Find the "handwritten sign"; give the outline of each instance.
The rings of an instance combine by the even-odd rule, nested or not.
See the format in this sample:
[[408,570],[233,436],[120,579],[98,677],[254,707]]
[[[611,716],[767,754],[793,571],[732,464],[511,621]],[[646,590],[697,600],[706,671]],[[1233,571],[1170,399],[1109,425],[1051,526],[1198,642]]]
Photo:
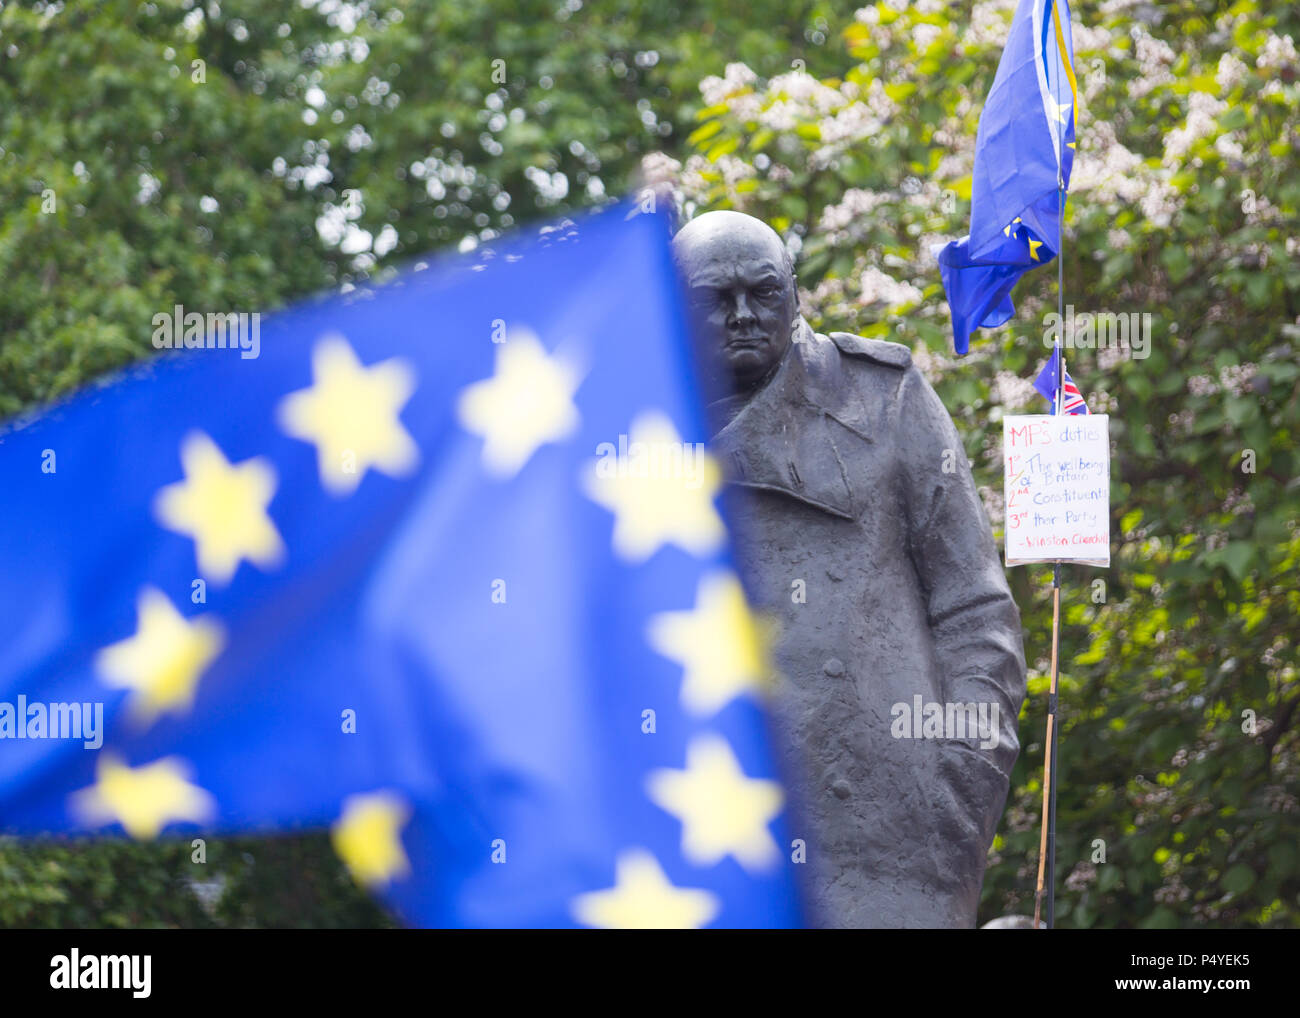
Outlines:
[[1108,415],[1028,415],[1003,417],[1004,487],[1006,507],[1005,560],[1007,565],[1058,561],[1109,567],[1109,458]]

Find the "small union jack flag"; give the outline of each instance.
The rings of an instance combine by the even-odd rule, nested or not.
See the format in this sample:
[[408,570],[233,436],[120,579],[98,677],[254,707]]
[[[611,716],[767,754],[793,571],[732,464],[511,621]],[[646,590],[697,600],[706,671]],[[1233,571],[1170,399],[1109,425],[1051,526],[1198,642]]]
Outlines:
[[1063,375],[1064,380],[1061,395],[1061,413],[1074,415],[1085,415],[1091,413],[1078,387],[1067,370],[1059,371],[1060,353],[1059,347],[1044,366],[1034,383],[1035,388],[1049,403],[1055,412],[1058,379]]

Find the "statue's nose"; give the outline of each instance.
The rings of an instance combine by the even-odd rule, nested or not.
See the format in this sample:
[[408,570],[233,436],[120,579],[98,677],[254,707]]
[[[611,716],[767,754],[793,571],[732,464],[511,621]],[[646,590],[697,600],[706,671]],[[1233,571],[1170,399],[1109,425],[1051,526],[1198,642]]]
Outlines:
[[755,321],[756,317],[745,295],[741,293],[736,296],[728,319],[728,324],[735,326],[751,324]]

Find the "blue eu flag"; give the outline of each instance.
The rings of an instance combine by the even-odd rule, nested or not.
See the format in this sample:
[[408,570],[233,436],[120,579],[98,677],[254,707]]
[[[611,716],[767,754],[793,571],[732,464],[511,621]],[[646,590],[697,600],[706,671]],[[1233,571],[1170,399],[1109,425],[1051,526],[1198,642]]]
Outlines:
[[1052,259],[1060,251],[1060,215],[1072,168],[1077,107],[1077,85],[1074,76],[1070,13],[1066,0],[1020,0],[992,87],[981,116],[976,143],[969,235],[936,251],[951,312],[956,353],[967,354],[972,331],[1002,325],[1015,313],[1009,293],[1025,272]]
[[253,324],[259,342],[227,342],[240,323],[210,320],[178,307],[156,318],[155,342],[199,347],[157,357],[109,385],[93,388],[0,436],[0,829],[17,834],[107,832],[145,839],[200,830],[223,833],[325,828],[351,873],[419,926],[749,927],[798,925],[782,788],[774,773],[758,697],[764,677],[763,626],[750,616],[728,557],[727,536],[715,505],[721,474],[707,452],[665,219],[622,206],[471,257],[411,269],[387,284],[305,304]]

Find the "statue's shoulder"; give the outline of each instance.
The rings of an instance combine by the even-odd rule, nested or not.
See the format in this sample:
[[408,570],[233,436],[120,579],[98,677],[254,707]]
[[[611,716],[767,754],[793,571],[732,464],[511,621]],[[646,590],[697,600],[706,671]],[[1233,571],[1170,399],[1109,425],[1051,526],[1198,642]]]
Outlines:
[[829,337],[844,354],[867,359],[876,363],[899,370],[905,370],[912,365],[911,351],[902,344],[867,338],[844,332],[830,332]]

